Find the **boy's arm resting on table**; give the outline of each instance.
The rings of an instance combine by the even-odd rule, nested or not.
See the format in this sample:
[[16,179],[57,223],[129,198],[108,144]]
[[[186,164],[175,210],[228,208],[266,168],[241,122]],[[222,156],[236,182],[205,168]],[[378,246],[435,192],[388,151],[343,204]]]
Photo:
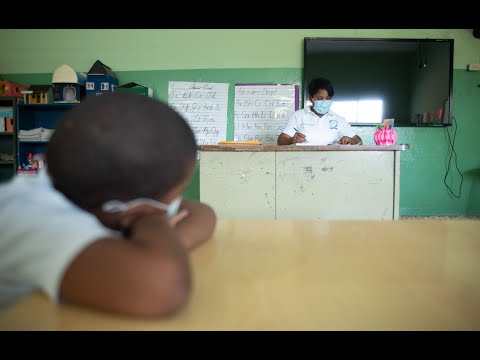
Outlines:
[[157,213],[138,219],[132,227],[128,238],[102,238],[92,243],[76,256],[65,271],[60,286],[60,293],[62,298],[72,303],[125,314],[141,316],[158,316],[170,314],[179,310],[187,303],[191,288],[191,281],[188,254],[180,242],[179,235],[167,222],[163,213]]
[[183,200],[180,208],[181,210],[185,209],[188,211],[188,215],[174,226],[177,232],[183,245],[189,250],[194,248],[211,238],[215,228],[216,222],[216,216],[214,210],[209,206],[196,200]]

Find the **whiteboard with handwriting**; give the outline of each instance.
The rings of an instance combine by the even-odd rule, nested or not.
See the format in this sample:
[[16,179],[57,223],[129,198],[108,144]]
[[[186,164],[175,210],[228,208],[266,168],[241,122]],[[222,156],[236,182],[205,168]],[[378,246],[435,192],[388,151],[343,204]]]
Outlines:
[[278,136],[282,131],[288,118],[299,106],[299,89],[298,85],[270,84],[235,84],[235,91],[234,114],[234,139],[238,141],[253,140],[257,140],[261,141],[263,145],[276,145]]
[[226,141],[228,93],[228,88],[229,84],[225,83],[181,82],[177,82],[171,81],[168,87],[168,104],[183,116],[189,124],[193,131],[196,139],[197,145],[215,145],[220,141]]

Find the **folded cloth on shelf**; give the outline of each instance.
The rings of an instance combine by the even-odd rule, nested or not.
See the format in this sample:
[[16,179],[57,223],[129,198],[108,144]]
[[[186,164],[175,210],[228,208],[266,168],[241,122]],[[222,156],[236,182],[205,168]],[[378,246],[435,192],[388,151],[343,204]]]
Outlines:
[[48,129],[44,128],[40,127],[42,128],[36,128],[29,130],[20,130],[18,134],[18,136],[19,140],[24,141],[49,141],[55,130],[53,129]]

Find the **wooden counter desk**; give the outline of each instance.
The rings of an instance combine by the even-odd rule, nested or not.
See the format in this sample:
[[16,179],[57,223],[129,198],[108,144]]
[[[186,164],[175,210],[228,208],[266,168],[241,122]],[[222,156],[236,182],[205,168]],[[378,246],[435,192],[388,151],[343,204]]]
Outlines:
[[55,305],[40,293],[29,295],[0,313],[0,329],[97,330],[103,329],[122,330],[389,330],[480,330],[480,220],[336,221],[236,220],[220,220],[212,239],[191,253],[194,288],[188,305],[174,317],[160,319],[142,319],[110,314],[70,305]]

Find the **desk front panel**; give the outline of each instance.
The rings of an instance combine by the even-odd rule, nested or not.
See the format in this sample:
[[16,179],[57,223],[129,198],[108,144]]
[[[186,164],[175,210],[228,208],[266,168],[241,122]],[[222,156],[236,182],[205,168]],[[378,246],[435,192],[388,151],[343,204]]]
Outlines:
[[326,151],[322,152],[276,152],[276,219],[313,220],[317,219],[330,220],[392,220],[394,216],[394,183],[395,175],[394,152],[372,151]]
[[200,199],[214,208],[219,218],[270,219],[275,219],[275,152],[201,152],[200,159]]

